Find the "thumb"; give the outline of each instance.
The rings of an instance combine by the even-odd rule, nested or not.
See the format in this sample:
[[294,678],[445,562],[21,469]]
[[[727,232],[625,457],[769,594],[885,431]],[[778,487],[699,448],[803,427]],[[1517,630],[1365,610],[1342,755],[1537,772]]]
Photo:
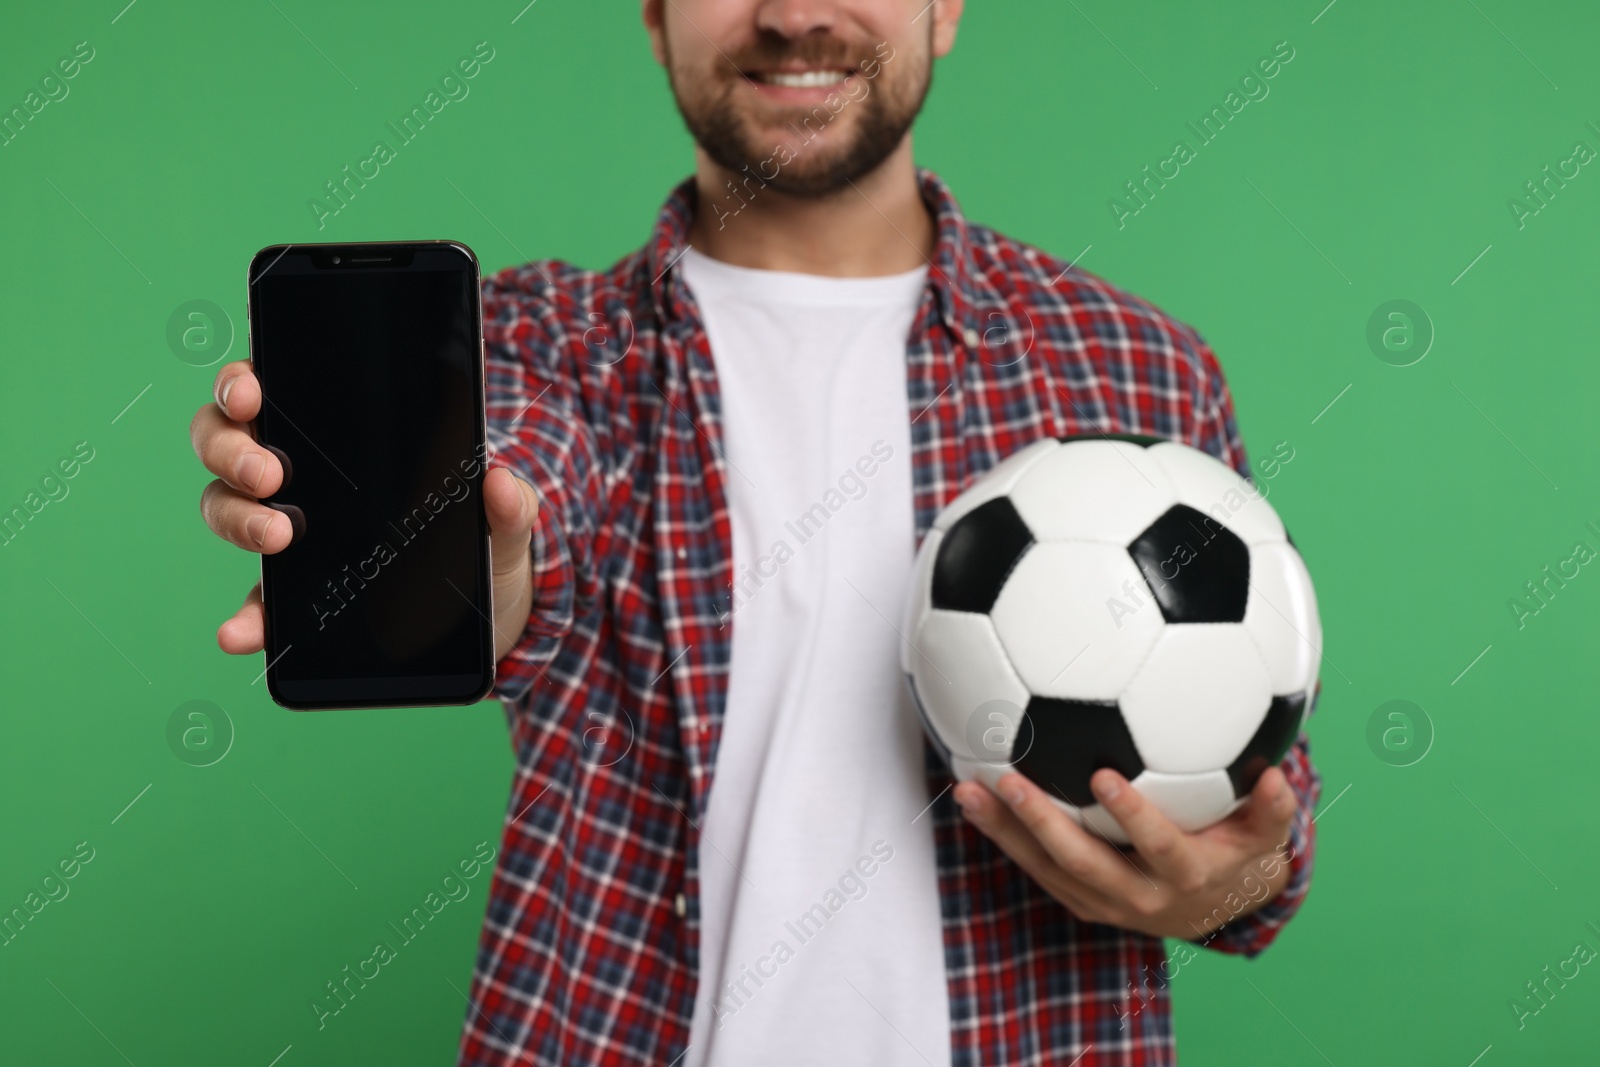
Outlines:
[[1246,806],[1252,827],[1264,837],[1270,838],[1275,842],[1286,839],[1298,804],[1298,799],[1280,768],[1274,765],[1263,772],[1252,790]]
[[519,580],[526,576],[529,562],[529,547],[533,525],[538,517],[538,495],[533,487],[506,468],[496,466],[486,474],[483,485],[484,506],[491,534],[492,574],[497,584]]

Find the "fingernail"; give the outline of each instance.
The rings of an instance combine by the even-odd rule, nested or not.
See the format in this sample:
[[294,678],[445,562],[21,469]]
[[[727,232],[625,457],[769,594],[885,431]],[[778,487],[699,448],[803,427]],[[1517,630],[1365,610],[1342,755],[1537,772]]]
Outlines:
[[293,479],[293,466],[287,454],[277,447],[270,445],[262,446],[278,459],[282,472],[282,479],[280,487],[280,491],[289,487]]
[[237,380],[237,375],[231,377],[225,382],[217,399],[219,406],[223,409],[224,414],[228,414],[227,407],[227,399],[230,392]]
[[253,492],[257,490],[265,472],[265,466],[264,461],[259,453],[251,451],[241,455],[236,464],[236,477],[239,483]]
[[247,520],[246,529],[248,535],[258,547],[264,546],[264,539],[274,516],[257,514]]
[[306,529],[306,522],[303,510],[297,506],[289,504],[274,503],[267,506],[285,515],[291,523],[291,545],[297,542],[304,536]]
[[1103,783],[1097,790],[1100,798],[1104,803],[1113,801],[1121,794],[1121,785],[1114,779],[1098,779]]
[[1011,806],[1015,807],[1024,801],[1025,792],[1019,782],[1012,778],[1008,778],[999,785],[1000,796]]

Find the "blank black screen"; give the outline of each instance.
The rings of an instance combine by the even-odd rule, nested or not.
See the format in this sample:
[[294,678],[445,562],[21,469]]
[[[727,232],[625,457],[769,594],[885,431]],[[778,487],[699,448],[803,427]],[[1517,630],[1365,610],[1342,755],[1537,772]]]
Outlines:
[[[283,257],[252,286],[253,355],[265,398],[257,425],[259,439],[289,455],[293,478],[268,502],[296,505],[305,515],[305,534],[284,551],[263,558],[269,658],[278,688],[291,700],[355,703],[439,703],[475,695],[491,652],[482,501],[481,403],[475,273],[463,265],[454,269],[316,269],[309,255]],[[418,267],[437,256],[417,253]]]

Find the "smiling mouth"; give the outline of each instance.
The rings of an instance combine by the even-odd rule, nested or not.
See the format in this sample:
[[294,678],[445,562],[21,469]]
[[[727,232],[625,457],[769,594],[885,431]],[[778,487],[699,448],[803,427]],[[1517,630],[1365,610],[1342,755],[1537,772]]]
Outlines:
[[855,71],[847,69],[816,69],[812,70],[758,71],[744,72],[750,81],[760,84],[783,88],[807,89],[828,88],[839,85],[846,81]]

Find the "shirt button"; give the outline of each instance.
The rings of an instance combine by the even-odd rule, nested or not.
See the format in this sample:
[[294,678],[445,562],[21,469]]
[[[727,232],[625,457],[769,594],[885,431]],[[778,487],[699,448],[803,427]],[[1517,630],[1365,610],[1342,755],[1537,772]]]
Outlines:
[[979,347],[981,340],[980,336],[976,330],[969,328],[965,330],[964,335],[965,344],[970,348],[975,348]]
[[685,894],[681,892],[675,895],[674,908],[676,914],[680,919],[685,917],[687,909]]
[[706,720],[702,720],[699,724],[699,732],[702,734],[709,732],[709,722]]
[[686,548],[680,546],[677,550],[677,558],[681,559],[685,559],[687,555]]

